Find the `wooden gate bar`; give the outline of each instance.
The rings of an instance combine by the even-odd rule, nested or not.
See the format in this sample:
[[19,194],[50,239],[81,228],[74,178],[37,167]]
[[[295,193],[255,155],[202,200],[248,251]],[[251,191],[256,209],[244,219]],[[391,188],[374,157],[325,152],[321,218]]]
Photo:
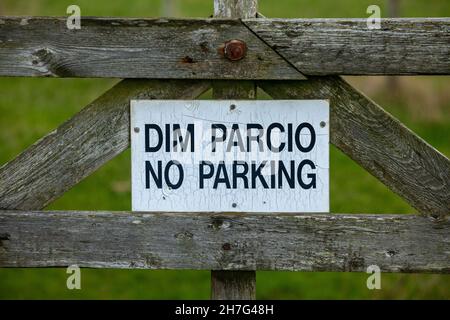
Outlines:
[[[256,271],[225,271],[220,269],[211,270],[211,298],[221,300],[252,300],[256,299]],[[258,4],[258,0],[214,0],[214,14],[216,18],[241,18],[256,17]],[[256,99],[256,84],[252,81],[215,81],[213,84],[213,99]]]
[[307,81],[290,81],[278,82],[274,81],[258,82],[259,86],[275,99],[330,99],[330,140],[337,147],[392,190],[398,194],[421,213],[437,217],[450,214],[450,160],[415,134],[374,102],[355,89],[340,77],[309,77]]
[[[303,75],[256,36],[238,20],[223,20],[219,19],[199,20],[133,19],[81,18],[81,30],[68,30],[66,26],[66,18],[0,18],[4,21],[0,26],[0,76],[69,77],[91,77],[205,79],[304,79]],[[221,46],[230,39],[240,39],[248,45],[247,57],[239,62],[230,62],[219,53]]]
[[112,88],[65,123],[27,149],[16,158],[0,168],[0,209],[13,209],[36,210],[43,208],[108,161],[129,147],[129,107],[130,99],[194,99],[209,88],[210,84],[204,81],[192,81],[172,80],[168,81],[150,80],[124,80]]
[[83,267],[106,268],[233,270],[337,271],[365,271],[368,266],[374,264],[379,266],[383,272],[419,272],[450,273],[450,216],[440,220],[416,215],[357,214],[252,214],[164,213],[108,212],[64,212],[44,211],[40,212],[0,211],[0,267],[64,267],[75,263]]
[[381,29],[367,29],[367,19],[256,19],[243,21],[247,26],[264,41],[305,75],[358,75],[365,74],[369,75],[408,74],[450,74],[450,18],[407,18],[397,18],[395,19],[381,19]]
[[[383,19],[379,30],[368,29],[366,19],[245,19],[241,20],[213,19],[138,19],[116,18],[81,18],[81,30],[67,30],[65,17],[0,17],[0,76],[158,78],[194,79],[279,80],[305,79],[303,75],[315,75],[450,74],[450,18],[437,18]],[[246,42],[249,49],[246,58],[238,62],[230,62],[217,51],[229,39],[239,39]]]

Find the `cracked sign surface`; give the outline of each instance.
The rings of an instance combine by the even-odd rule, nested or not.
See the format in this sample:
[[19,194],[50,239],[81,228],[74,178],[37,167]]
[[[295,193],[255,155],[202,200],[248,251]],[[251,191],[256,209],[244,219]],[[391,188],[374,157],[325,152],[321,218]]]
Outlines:
[[154,211],[237,212],[329,212],[329,104],[327,100],[261,100],[257,101],[223,100],[132,100],[131,105],[132,192],[132,211]]

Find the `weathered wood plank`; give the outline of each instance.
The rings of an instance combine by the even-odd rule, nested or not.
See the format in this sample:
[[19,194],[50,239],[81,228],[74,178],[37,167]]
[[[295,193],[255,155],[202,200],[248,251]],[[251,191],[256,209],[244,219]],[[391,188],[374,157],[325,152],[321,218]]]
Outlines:
[[179,98],[193,99],[209,88],[209,83],[204,81],[191,81],[187,82],[179,80],[162,81],[156,80],[124,80],[112,88],[73,117],[55,130],[31,146],[16,158],[0,168],[0,209],[14,209],[35,210],[43,208],[108,161],[129,147],[129,99],[175,99]]
[[243,19],[250,18],[254,18],[257,16],[258,4],[258,0],[214,0],[214,18],[239,18]]
[[[256,271],[233,271],[211,270],[211,298],[217,300],[252,300],[256,299]],[[254,81],[215,81],[212,86],[213,90],[213,98],[218,99],[256,99],[256,93],[257,89]],[[258,0],[214,0],[214,17],[237,18],[247,18],[256,17],[258,4]]]
[[279,99],[330,99],[330,139],[333,144],[395,192],[401,196],[421,213],[437,217],[450,214],[450,160],[415,134],[374,102],[355,89],[340,77],[310,77],[308,81],[264,82],[257,82],[261,88],[274,98]]
[[211,298],[215,300],[256,300],[256,271],[211,271]]
[[[0,17],[0,76],[26,76],[158,78],[225,79],[304,79],[303,75],[319,75],[346,74],[350,75],[405,74],[450,74],[450,18],[434,18],[382,19],[382,28],[378,30],[368,30],[365,19],[246,19],[242,20],[208,19],[173,20],[157,19],[82,18],[82,29],[69,31],[66,27],[66,18],[10,17]],[[232,39],[240,39],[246,42],[249,48],[246,59],[232,62],[225,59],[218,51],[221,44]]]
[[[252,300],[256,299],[256,271],[235,271],[213,270],[211,273],[211,298],[215,300]],[[256,84],[252,81],[215,81],[213,84],[213,98],[218,99],[256,99]]]
[[308,271],[365,271],[368,266],[374,264],[379,266],[383,272],[423,272],[450,273],[450,218],[436,219],[412,215],[312,214],[285,215],[251,214],[165,213],[97,212],[57,212],[47,211],[37,212],[1,211],[0,216],[0,267],[55,267],[75,264],[84,267],[107,268],[185,269],[222,270],[275,270]]
[[[15,76],[82,77],[153,78],[198,79],[304,79],[303,75],[259,39],[238,20],[199,20],[136,19],[104,18],[81,18],[81,30],[68,30],[66,26],[66,18],[0,18],[0,75]],[[219,50],[227,40],[238,39],[245,41],[248,48],[246,57],[239,61],[228,61]]]
[[417,74],[450,74],[450,18],[417,18],[397,19],[381,19],[381,29],[368,30],[366,19],[298,19],[294,20],[272,19],[261,19],[245,20],[244,23],[263,40],[304,74],[309,75],[359,75],[364,74],[373,75],[382,74],[386,75]]

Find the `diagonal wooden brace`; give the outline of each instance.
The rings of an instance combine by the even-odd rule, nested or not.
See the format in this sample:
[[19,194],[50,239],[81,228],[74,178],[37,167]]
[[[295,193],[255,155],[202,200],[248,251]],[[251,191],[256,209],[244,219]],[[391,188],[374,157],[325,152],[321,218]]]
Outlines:
[[155,80],[136,80],[123,80],[58,128],[31,146],[17,157],[0,168],[0,209],[11,209],[34,210],[43,208],[97,169],[129,147],[129,99],[194,99],[209,88],[209,83],[205,81]]
[[259,86],[275,99],[330,99],[330,118],[331,142],[346,154],[392,190],[399,195],[422,214],[440,217],[450,214],[450,160],[411,131],[400,122],[341,78],[337,76],[329,77],[308,77],[308,81],[266,81],[258,82]]

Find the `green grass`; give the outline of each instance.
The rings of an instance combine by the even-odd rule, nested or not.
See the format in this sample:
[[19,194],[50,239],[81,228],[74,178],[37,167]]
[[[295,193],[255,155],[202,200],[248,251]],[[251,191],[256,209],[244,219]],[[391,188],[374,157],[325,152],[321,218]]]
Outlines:
[[[0,298],[7,299],[17,298],[68,299],[86,298],[91,299],[207,299],[209,295],[209,271],[190,271],[106,270],[82,269],[82,290],[67,291],[65,269],[0,269]],[[0,165],[7,162],[28,146],[70,117],[117,81],[106,79],[52,79],[0,78]],[[257,272],[257,297],[263,299],[311,299],[316,298],[387,299],[450,298],[450,277],[445,275],[382,274],[382,290],[369,291],[366,287],[366,273],[310,273],[288,272]],[[331,147],[331,208],[333,212],[415,213],[411,207],[339,151]],[[370,96],[445,155],[450,157],[450,101],[445,93],[450,83],[449,77],[431,77],[417,80],[420,86],[433,96],[442,97],[434,103],[439,116],[429,120],[430,103],[419,104],[417,116],[405,102],[416,90],[407,83],[408,93],[400,98],[393,97],[392,90],[383,89]],[[51,205],[48,209],[130,210],[130,155],[128,150],[83,181]],[[10,15],[65,15],[65,8],[70,4],[80,4],[83,15],[116,16],[159,16],[160,1],[139,0],[127,1],[84,0],[80,1],[49,0],[33,1],[6,0],[0,7],[0,13]],[[260,12],[269,17],[366,17],[365,10],[368,4],[380,4],[383,11],[385,1],[366,1],[358,0],[334,1],[324,0],[306,1],[282,0],[276,1],[260,0]],[[438,0],[416,1],[402,1],[401,11],[403,16],[448,16],[450,12],[450,2]],[[187,17],[207,17],[212,11],[212,0],[182,0],[180,4],[179,15]],[[357,85],[368,79],[351,79]]]

